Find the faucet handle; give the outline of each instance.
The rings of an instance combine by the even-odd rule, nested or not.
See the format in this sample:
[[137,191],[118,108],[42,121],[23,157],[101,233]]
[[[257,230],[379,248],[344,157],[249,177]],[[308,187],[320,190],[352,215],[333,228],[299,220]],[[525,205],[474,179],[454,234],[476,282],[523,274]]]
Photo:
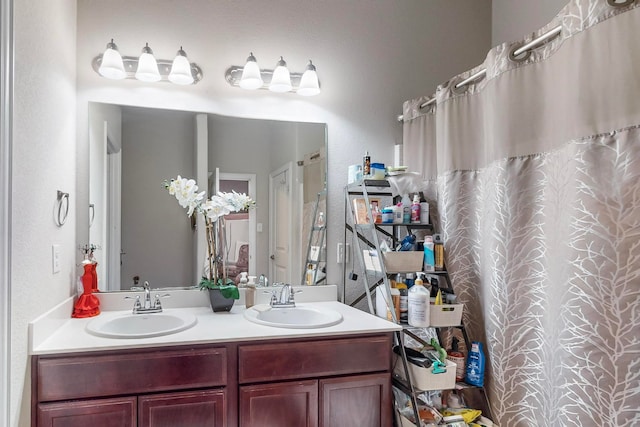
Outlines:
[[[139,311],[138,310],[142,309],[142,305],[141,303],[140,296],[138,295],[135,296],[135,301],[133,309],[133,313],[135,314]],[[129,296],[125,296],[124,299],[134,299],[134,297]]]
[[156,294],[155,297],[153,309],[162,309],[161,298],[166,298],[171,296],[171,295],[167,293],[162,295]]

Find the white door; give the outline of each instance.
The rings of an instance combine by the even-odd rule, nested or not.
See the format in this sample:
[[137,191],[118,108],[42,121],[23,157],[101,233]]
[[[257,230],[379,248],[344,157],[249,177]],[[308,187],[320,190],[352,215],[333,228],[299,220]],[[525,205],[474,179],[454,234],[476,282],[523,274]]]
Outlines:
[[[249,275],[256,275],[256,213],[255,209],[249,209],[247,213],[234,213],[230,214],[225,217],[226,235],[227,241],[226,245],[228,249],[227,256],[227,262],[228,270],[240,268],[241,271],[247,271]],[[234,191],[247,194],[251,199],[256,200],[256,174],[232,173],[221,172],[216,167],[216,173],[217,181],[214,187],[217,191],[229,192]],[[239,263],[244,245],[248,245],[248,265],[242,264],[241,269]]]
[[269,276],[271,283],[279,282],[292,283],[291,270],[290,268],[292,256],[291,248],[292,244],[291,224],[292,222],[292,163],[290,162],[284,166],[275,171],[270,174],[270,198],[269,202],[270,210],[270,251]]

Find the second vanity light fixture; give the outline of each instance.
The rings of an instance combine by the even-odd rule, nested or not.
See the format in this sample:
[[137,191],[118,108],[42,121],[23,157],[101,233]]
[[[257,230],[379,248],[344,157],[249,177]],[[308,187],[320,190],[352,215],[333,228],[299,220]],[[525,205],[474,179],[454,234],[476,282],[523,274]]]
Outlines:
[[250,54],[244,67],[238,66],[232,66],[228,68],[225,74],[225,78],[230,85],[249,90],[264,89],[280,93],[293,91],[302,96],[313,96],[320,93],[320,88],[316,68],[310,59],[304,73],[294,73],[290,72],[282,56],[278,61],[274,70],[265,69],[261,70],[253,53]]
[[111,79],[122,79],[129,78],[147,82],[168,81],[175,84],[184,85],[194,84],[201,80],[203,76],[202,71],[199,66],[188,61],[185,51],[180,47],[173,61],[158,59],[154,57],[153,52],[147,43],[142,49],[140,57],[122,57],[118,51],[113,39],[108,44],[104,53],[94,58],[92,62],[93,69],[102,76]]

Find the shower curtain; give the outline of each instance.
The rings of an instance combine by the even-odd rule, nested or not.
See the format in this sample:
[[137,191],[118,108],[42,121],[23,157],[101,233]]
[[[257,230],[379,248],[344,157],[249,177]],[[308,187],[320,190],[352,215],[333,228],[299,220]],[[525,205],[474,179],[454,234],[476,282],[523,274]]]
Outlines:
[[[405,158],[410,170],[422,171],[426,192],[433,195],[437,226],[444,235],[447,267],[457,294],[465,306],[464,320],[472,340],[484,341],[488,363],[485,382],[495,423],[501,426],[640,426],[640,1],[573,0],[549,24],[519,43],[506,43],[491,50],[483,64],[437,87],[435,104],[421,109],[426,97],[408,101],[403,105]],[[561,35],[514,61],[509,59],[509,51],[561,25]],[[456,89],[456,84],[486,67],[486,78]]]

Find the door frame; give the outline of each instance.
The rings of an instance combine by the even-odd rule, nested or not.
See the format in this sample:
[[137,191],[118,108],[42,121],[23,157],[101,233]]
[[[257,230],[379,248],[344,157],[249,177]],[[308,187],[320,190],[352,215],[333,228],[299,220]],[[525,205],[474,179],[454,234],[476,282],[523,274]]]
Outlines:
[[13,88],[14,47],[13,36],[13,0],[0,1],[0,97],[2,101],[0,105],[0,172],[0,217],[0,365],[0,397],[0,424],[10,425],[10,411],[11,393],[9,377],[10,373],[11,337],[11,195],[12,185],[11,179],[12,149]]
[[[274,201],[274,178],[284,172],[287,172],[287,180],[288,190],[290,195],[288,208],[292,222],[294,218],[293,203],[293,162],[287,162],[286,164],[269,173],[269,278],[275,277],[274,261],[271,257],[275,255],[275,224],[276,220],[275,216],[276,208]],[[293,234],[291,231],[288,236],[288,262],[287,283],[292,283],[291,265],[293,264],[293,252],[292,248],[293,242]]]
[[[252,200],[256,200],[256,185],[257,175],[252,173],[236,173],[218,172],[216,175],[218,181],[215,186],[217,192],[219,188],[219,180],[245,181],[248,182],[248,195]],[[257,222],[255,209],[248,209],[249,217],[249,264],[248,268],[249,272],[253,272],[253,275],[257,275],[256,256],[256,246],[257,242],[256,227]]]

